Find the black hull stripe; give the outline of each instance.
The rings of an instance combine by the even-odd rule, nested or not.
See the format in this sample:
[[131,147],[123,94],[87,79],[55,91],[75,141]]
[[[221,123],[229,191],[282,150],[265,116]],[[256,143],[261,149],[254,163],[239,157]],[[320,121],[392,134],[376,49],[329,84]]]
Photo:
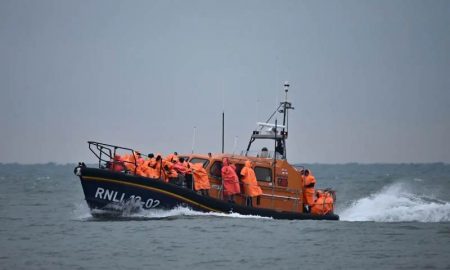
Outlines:
[[110,182],[122,185],[127,185],[135,187],[149,190],[165,194],[166,195],[179,199],[188,203],[191,204],[195,205],[209,211],[216,212],[224,213],[224,212],[207,206],[191,200],[189,199],[174,193],[164,190],[152,187],[150,187],[138,184],[120,181],[106,178],[89,176],[82,176],[83,179],[90,179],[96,181],[106,182]]

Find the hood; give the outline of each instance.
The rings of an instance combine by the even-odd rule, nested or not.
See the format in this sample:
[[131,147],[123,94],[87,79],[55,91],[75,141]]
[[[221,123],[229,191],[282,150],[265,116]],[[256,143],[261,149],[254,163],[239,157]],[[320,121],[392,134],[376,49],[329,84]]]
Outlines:
[[245,161],[245,167],[250,168],[252,167],[252,164],[250,160],[246,160],[248,161]]
[[223,158],[223,166],[228,166],[229,164],[228,158]]

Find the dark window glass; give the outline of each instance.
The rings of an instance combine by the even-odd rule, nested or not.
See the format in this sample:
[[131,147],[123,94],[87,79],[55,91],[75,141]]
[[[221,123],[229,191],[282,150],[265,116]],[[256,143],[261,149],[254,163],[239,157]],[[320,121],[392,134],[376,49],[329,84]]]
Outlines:
[[213,163],[210,169],[210,175],[213,177],[217,178],[221,178],[221,176],[222,162],[218,161],[217,161]]
[[272,172],[270,168],[259,167],[255,167],[254,169],[256,177],[258,181],[271,182],[272,182]]
[[193,158],[188,162],[193,163],[202,163],[204,168],[206,168],[208,166],[209,162],[209,160],[200,158]]
[[237,174],[239,179],[243,178],[242,177],[241,174],[242,168],[245,166],[242,164],[235,164],[236,168],[236,174]]

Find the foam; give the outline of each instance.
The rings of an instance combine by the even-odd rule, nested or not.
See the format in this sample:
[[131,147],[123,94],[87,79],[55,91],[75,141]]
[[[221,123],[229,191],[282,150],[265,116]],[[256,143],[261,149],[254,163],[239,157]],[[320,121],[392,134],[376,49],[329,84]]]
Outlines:
[[89,208],[87,204],[83,201],[84,202],[79,202],[78,204],[74,205],[74,209],[72,212],[74,216],[75,219],[80,220],[84,220],[92,218],[92,216]]
[[249,219],[247,218],[256,219],[272,219],[270,218],[257,216],[255,215],[243,215],[236,213],[228,213],[206,212],[201,212],[193,210],[189,208],[181,206],[170,210],[160,210],[156,209],[148,210],[144,210],[137,213],[132,214],[131,217],[157,218],[164,218],[184,216],[210,216],[221,217],[236,218],[240,218]]
[[[210,216],[231,218],[252,219],[272,219],[268,217],[264,217],[253,215],[243,215],[236,213],[228,213],[206,212],[201,212],[193,210],[189,208],[181,206],[170,210],[156,209],[147,210],[142,208],[136,212],[131,212],[126,209],[120,214],[112,216],[119,219],[157,219],[174,218],[181,217]],[[76,208],[72,211],[76,219],[81,220],[89,220],[93,217],[89,208],[86,203],[80,203],[74,207]],[[101,214],[103,212],[100,210],[94,210]],[[108,215],[109,211],[105,211],[105,214]]]
[[435,199],[434,196],[420,195],[410,191],[408,184],[402,183],[395,183],[385,187],[380,191],[367,197],[357,200],[349,207],[343,210],[340,214],[340,219],[348,221],[365,221],[388,222],[406,222],[410,221],[427,222],[446,222],[450,221],[450,203],[445,201]]

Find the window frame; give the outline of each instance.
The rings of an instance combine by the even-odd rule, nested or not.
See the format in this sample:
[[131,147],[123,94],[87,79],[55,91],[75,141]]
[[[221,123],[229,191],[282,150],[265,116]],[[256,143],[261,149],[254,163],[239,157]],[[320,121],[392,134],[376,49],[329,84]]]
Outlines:
[[[222,161],[217,160],[215,161],[211,164],[211,165],[209,169],[209,172],[208,172],[210,176],[216,179],[221,179],[221,168],[223,167],[222,164],[223,164]],[[212,173],[213,168],[215,165],[216,164],[220,164],[220,169],[219,171],[220,175],[216,175]]]
[[[254,168],[256,179],[257,177],[257,181],[258,181],[266,183],[272,183],[273,181],[273,175],[272,175],[273,173],[271,168],[264,167],[260,166],[255,166]],[[259,169],[263,169],[268,171],[269,172],[270,180],[264,180],[258,179],[258,175],[257,170]]]
[[[210,161],[209,159],[194,157],[193,157],[188,161],[191,163],[203,163],[203,168],[205,168],[209,165]],[[193,162],[191,161],[195,159],[199,160],[201,160],[197,162]]]

